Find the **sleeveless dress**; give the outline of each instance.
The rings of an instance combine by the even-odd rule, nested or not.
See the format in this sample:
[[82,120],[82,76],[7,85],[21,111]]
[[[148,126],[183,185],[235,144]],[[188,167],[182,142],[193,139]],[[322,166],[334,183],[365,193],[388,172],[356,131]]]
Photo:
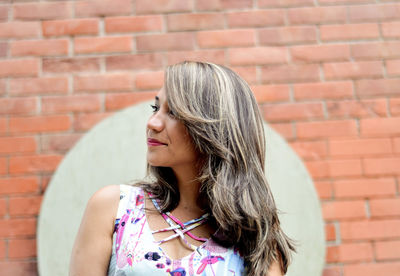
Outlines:
[[180,259],[174,260],[169,257],[156,242],[146,219],[144,202],[145,196],[144,191],[140,188],[127,185],[120,185],[120,199],[113,236],[113,240],[112,253],[108,270],[108,276],[133,276],[137,275],[154,276],[170,275],[177,276],[207,275],[218,276],[245,275],[244,262],[238,251],[233,248],[226,248],[219,245],[210,238],[190,254]]

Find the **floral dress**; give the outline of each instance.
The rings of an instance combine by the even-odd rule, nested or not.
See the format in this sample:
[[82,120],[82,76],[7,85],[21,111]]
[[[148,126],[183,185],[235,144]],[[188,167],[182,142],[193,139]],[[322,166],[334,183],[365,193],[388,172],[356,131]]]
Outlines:
[[166,275],[181,276],[204,275],[217,276],[244,275],[244,262],[238,251],[233,248],[226,248],[217,244],[211,239],[207,240],[189,255],[182,258],[174,260],[168,257],[155,240],[146,218],[144,206],[144,191],[140,188],[127,185],[120,185],[120,199],[113,236],[113,240],[112,253],[108,270],[108,276],[129,276],[140,275],[151,276]]

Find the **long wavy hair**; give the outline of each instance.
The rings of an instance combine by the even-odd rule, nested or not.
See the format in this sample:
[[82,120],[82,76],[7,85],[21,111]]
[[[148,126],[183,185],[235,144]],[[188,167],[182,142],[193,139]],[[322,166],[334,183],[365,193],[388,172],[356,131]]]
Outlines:
[[[169,108],[177,119],[183,122],[196,148],[200,154],[198,180],[201,184],[198,201],[203,203],[211,214],[217,231],[212,238],[223,246],[236,246],[246,263],[247,275],[253,276],[266,275],[271,263],[275,261],[279,262],[282,270],[285,274],[291,259],[291,253],[294,249],[293,243],[282,231],[278,217],[277,210],[271,191],[264,174],[265,140],[262,119],[255,99],[251,90],[246,82],[230,69],[216,64],[197,62],[183,62],[166,68],[164,87]],[[161,201],[161,208],[165,211],[173,210],[179,202],[180,197],[175,176],[171,168],[148,166],[150,175],[156,178],[152,183],[143,183],[142,187]]]

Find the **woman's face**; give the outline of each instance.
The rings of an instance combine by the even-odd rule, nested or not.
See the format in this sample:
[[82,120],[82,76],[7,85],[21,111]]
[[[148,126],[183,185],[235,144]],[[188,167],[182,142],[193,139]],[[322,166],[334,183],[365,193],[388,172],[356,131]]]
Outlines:
[[169,109],[164,89],[161,89],[155,98],[155,102],[153,106],[153,114],[149,119],[147,123],[147,146],[148,144],[147,159],[148,163],[153,166],[164,167],[170,167],[172,168],[184,165],[190,165],[195,166],[197,160],[198,154],[195,148],[184,124],[180,121],[176,119]]

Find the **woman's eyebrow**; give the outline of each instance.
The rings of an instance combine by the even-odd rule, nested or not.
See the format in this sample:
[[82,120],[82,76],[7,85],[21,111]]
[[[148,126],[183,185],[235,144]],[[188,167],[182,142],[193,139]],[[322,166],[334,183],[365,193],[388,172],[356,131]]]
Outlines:
[[159,97],[157,96],[155,96],[155,102],[159,102]]

